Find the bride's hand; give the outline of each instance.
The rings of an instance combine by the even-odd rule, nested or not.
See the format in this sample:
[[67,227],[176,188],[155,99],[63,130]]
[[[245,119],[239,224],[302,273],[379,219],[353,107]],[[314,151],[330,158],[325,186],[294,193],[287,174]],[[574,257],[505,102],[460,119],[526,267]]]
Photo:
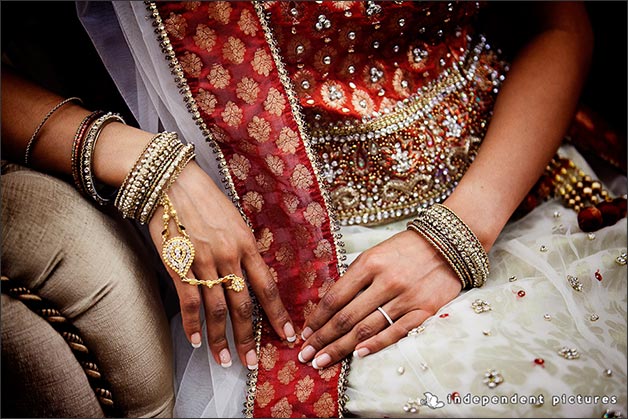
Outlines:
[[[299,357],[300,362],[311,362],[314,368],[320,369],[339,361],[354,351],[360,357],[377,352],[405,337],[410,330],[417,327],[460,293],[462,285],[454,272],[437,250],[418,234],[411,231],[404,231],[362,253],[350,266],[347,271],[322,298],[316,308],[306,321],[303,333],[304,341]],[[378,308],[382,308],[393,321],[392,326]]]
[[[279,296],[277,286],[267,266],[258,252],[254,235],[232,203],[193,160],[188,164],[168,191],[168,195],[179,218],[195,248],[196,257],[187,276],[202,280],[213,280],[232,274],[246,278],[278,335],[287,340],[296,339],[292,322]],[[232,321],[236,350],[241,362],[250,369],[256,368],[258,363],[255,351],[255,342],[252,325],[253,303],[246,288],[238,292],[219,285],[209,288],[203,285],[197,286],[182,282],[178,274],[166,266],[173,281],[179,297],[183,327],[191,344],[196,347],[200,346],[202,333],[200,315],[202,300],[205,314],[209,347],[216,361],[223,366],[230,366],[231,354],[226,337],[226,319],[229,312]],[[160,254],[162,248],[163,208],[159,207],[149,224],[152,238]]]

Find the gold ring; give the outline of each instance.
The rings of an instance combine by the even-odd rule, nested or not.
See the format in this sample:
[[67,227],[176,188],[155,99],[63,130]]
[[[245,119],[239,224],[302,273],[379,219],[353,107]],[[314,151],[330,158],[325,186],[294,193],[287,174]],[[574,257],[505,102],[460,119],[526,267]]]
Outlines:
[[211,280],[201,280],[194,278],[183,278],[182,281],[188,284],[197,286],[198,285],[203,285],[209,287],[207,288],[212,288],[213,286],[222,283],[221,279]]
[[228,283],[226,288],[232,290],[236,292],[240,292],[245,289],[245,284],[244,279],[234,274],[230,274],[218,279],[222,282]]

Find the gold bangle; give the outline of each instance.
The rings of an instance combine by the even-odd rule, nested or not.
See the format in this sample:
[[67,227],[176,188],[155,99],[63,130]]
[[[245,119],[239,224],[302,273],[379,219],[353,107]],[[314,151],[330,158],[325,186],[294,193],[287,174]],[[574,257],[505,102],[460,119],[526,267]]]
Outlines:
[[110,202],[111,198],[102,196],[99,192],[94,178],[92,169],[94,152],[96,144],[105,126],[113,122],[119,122],[125,125],[125,122],[121,116],[114,113],[110,112],[95,120],[91,126],[87,131],[81,145],[79,152],[79,157],[77,162],[79,178],[83,191],[96,202],[100,205],[104,205]]
[[71,101],[76,101],[82,104],[82,100],[78,97],[71,97],[66,99],[65,99],[56,105],[45,115],[43,119],[36,128],[34,132],[29,140],[25,149],[24,161],[24,165],[28,167],[31,152],[40,131],[53,114],[60,108]]
[[419,211],[416,219],[408,224],[408,229],[415,231],[422,236],[441,253],[459,278],[464,288],[481,287],[488,276],[490,267],[487,253],[471,229],[449,208],[441,204],[436,204],[426,209]]

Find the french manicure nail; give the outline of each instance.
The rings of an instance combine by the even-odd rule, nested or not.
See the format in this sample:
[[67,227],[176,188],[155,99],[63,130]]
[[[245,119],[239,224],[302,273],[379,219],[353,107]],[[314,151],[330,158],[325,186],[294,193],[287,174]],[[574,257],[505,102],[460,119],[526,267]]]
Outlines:
[[286,336],[286,340],[291,343],[296,341],[296,334],[293,327],[291,323],[287,322],[284,326],[283,329]]
[[314,369],[320,369],[325,368],[331,361],[331,356],[325,353],[319,356],[312,361],[312,365]]
[[232,361],[230,353],[228,349],[226,348],[225,348],[220,351],[219,356],[222,368],[227,368],[231,366],[232,365]]
[[257,358],[255,350],[252,349],[246,353],[245,357],[247,365],[248,370],[254,370],[258,368],[258,358]]
[[370,352],[370,350],[368,348],[364,347],[353,351],[353,356],[359,358],[361,358],[367,356]]
[[307,327],[303,329],[301,336],[303,340],[307,340],[313,333],[313,330],[309,327]]
[[305,363],[311,360],[313,356],[314,356],[316,352],[315,348],[310,345],[308,345],[299,352],[298,357],[298,358],[301,363]]
[[196,332],[197,333],[192,334],[190,338],[191,344],[193,348],[199,348],[201,345],[201,337],[200,333]]

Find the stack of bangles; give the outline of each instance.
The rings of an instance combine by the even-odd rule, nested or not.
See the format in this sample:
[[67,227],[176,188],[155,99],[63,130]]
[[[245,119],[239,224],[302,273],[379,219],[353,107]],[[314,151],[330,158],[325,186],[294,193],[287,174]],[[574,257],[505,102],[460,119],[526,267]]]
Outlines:
[[[115,122],[126,123],[119,114],[94,111],[85,117],[79,125],[73,140],[71,162],[72,175],[76,188],[84,195],[100,205],[105,205],[113,202],[124,218],[131,218],[142,224],[149,222],[159,206],[164,207],[162,239],[162,256],[165,263],[179,275],[182,281],[192,285],[204,285],[210,288],[219,284],[226,284],[228,289],[238,292],[244,289],[244,280],[234,273],[215,280],[202,280],[186,277],[195,257],[194,247],[183,225],[179,223],[178,217],[166,192],[186,166],[195,157],[193,144],[185,144],[180,141],[177,134],[172,132],[163,132],[156,135],[151,139],[137,159],[118,191],[98,183],[93,174],[93,158],[96,144],[104,128],[109,124]],[[64,100],[51,109],[36,129],[26,147],[24,162],[28,165],[31,151],[43,126],[59,108],[72,100],[80,102],[80,98],[73,97]],[[170,238],[169,220],[174,221],[179,234]]]
[[446,260],[461,281],[463,289],[482,286],[489,274],[489,260],[486,252],[478,239],[468,226],[450,209],[440,204],[436,204],[426,209],[422,209],[418,213],[417,218],[407,224],[407,228],[418,233],[428,241]]

